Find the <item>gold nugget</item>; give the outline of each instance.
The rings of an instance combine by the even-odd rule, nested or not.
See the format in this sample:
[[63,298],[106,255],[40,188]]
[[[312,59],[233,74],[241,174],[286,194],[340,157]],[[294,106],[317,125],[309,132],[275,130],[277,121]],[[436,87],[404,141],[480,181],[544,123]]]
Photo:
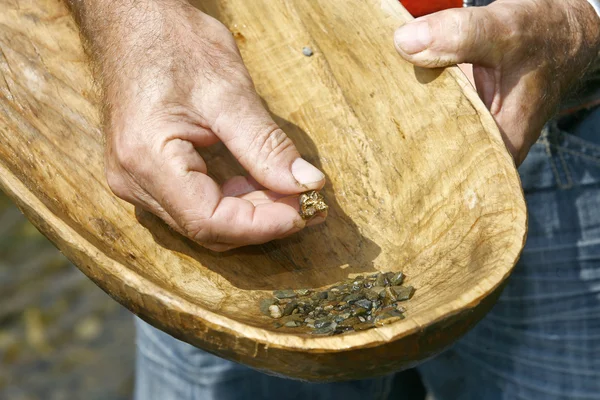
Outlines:
[[329,207],[326,204],[322,195],[316,191],[310,191],[300,195],[299,199],[300,205],[300,209],[299,213],[304,220],[310,219],[318,213],[327,211]]

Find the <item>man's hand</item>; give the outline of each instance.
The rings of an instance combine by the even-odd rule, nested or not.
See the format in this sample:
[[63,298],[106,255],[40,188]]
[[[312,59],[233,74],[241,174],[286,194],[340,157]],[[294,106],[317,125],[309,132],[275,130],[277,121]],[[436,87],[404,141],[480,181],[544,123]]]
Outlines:
[[[109,186],[120,197],[159,216],[174,229],[212,250],[223,251],[239,246],[262,243],[294,233],[305,227],[306,223],[298,214],[298,193],[321,189],[325,181],[323,173],[302,159],[293,143],[271,118],[257,94],[231,34],[222,24],[181,0],[73,0],[71,5],[90,44],[91,52],[97,63],[105,95],[107,152],[106,169]],[[208,167],[196,149],[214,144],[221,140],[253,178],[235,177],[220,186],[207,175]],[[326,216],[322,215],[310,221],[309,225],[322,222]]]
[[530,147],[535,143],[545,122],[555,113],[560,100],[595,58],[600,50],[600,21],[594,10],[586,0],[498,0],[489,6],[473,8],[447,10],[417,19],[399,28],[394,37],[397,49],[404,58],[415,65],[428,68],[441,67],[462,63],[472,63],[475,85],[480,96],[496,120],[508,148],[518,165],[524,160]]

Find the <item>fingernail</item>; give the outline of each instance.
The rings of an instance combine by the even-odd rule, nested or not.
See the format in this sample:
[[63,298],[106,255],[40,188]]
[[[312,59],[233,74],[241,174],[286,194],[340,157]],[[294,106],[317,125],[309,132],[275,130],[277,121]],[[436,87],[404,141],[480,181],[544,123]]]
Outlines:
[[312,226],[323,223],[325,220],[325,218],[324,217],[316,216],[307,222],[306,225],[307,227]]
[[424,50],[431,44],[431,36],[428,21],[419,21],[415,22],[409,23],[401,27],[395,32],[394,39],[396,46],[402,51],[408,54],[414,54]]
[[292,174],[298,183],[302,185],[309,185],[314,183],[321,182],[325,178],[324,174],[315,167],[303,159],[298,157],[293,163],[291,167]]

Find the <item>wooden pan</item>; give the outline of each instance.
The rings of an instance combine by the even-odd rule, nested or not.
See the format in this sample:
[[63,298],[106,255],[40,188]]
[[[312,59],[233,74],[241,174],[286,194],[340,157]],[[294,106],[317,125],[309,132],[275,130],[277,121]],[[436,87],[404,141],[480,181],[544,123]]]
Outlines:
[[[99,105],[75,24],[59,0],[0,0],[0,186],[46,236],[55,243],[84,273],[124,306],[159,328],[214,354],[271,372],[308,380],[325,381],[367,377],[405,368],[438,353],[470,329],[492,306],[522,249],[526,232],[526,210],[517,172],[490,115],[458,69],[428,70],[415,68],[398,57],[392,45],[393,31],[410,17],[396,0],[229,0],[206,7],[232,30],[259,92],[284,130],[291,136],[304,156],[327,173],[328,184],[323,191],[331,208],[327,222],[284,240],[223,254],[212,253],[176,235],[155,218],[140,214],[137,222],[134,208],[111,194],[103,175],[103,140],[99,125]],[[345,279],[348,275],[377,271],[404,271],[417,293],[407,304],[407,319],[385,327],[332,337],[305,336],[274,329],[269,318],[260,313],[257,300],[273,289],[319,287]],[[207,154],[209,168],[220,180],[236,173],[224,148],[217,146]],[[313,48],[313,57],[302,55],[304,45]]]

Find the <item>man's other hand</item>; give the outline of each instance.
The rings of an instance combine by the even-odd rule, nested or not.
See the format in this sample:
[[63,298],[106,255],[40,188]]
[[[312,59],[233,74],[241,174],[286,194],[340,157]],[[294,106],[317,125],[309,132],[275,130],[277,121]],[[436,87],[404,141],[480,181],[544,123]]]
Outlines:
[[474,83],[481,98],[497,122],[507,147],[518,165],[524,160],[530,148],[538,138],[545,123],[557,110],[558,103],[596,57],[600,48],[600,21],[594,10],[586,0],[499,0],[488,6],[446,10],[417,19],[397,29],[394,39],[397,49],[403,58],[418,66],[429,68],[443,67],[461,63],[472,63]]

